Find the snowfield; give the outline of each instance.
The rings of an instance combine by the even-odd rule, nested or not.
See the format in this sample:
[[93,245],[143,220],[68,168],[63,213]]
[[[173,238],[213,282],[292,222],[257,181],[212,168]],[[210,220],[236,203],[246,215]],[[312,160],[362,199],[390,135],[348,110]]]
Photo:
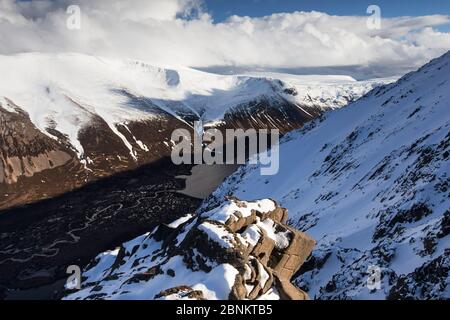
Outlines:
[[[232,195],[245,200],[273,198],[289,210],[291,225],[311,235],[318,243],[311,258],[302,268],[295,282],[313,298],[321,299],[450,298],[449,278],[450,258],[450,158],[450,52],[418,70],[403,77],[396,83],[377,88],[359,100],[339,110],[328,112],[302,129],[286,135],[280,145],[280,172],[273,176],[260,176],[258,165],[245,165],[225,181],[203,205],[207,206],[221,201],[225,195]],[[371,290],[367,287],[368,269],[372,265],[381,271],[381,290]]]

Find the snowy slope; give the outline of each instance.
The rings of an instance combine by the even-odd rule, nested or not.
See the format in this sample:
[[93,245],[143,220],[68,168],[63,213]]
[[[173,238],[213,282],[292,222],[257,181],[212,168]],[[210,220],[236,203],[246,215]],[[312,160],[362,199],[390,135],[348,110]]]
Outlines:
[[[281,97],[295,104],[325,109],[339,107],[357,98],[374,87],[389,80],[383,79],[375,81],[359,82],[343,77],[337,77],[332,79],[317,77],[312,81],[298,79],[291,84],[270,77],[234,76],[217,75],[186,68],[175,68],[153,66],[143,62],[108,59],[78,54],[51,54],[29,53],[10,56],[0,56],[0,97],[9,99],[28,113],[33,123],[39,130],[54,138],[48,129],[53,129],[67,136],[71,144],[80,156],[85,152],[78,136],[79,130],[89,124],[98,115],[120,139],[129,150],[131,155],[135,157],[131,141],[117,128],[117,124],[125,125],[131,121],[149,120],[163,110],[185,123],[190,118],[200,118],[206,123],[221,120],[228,111],[236,106],[261,99],[277,99]],[[7,103],[0,104],[6,108]]]
[[[387,298],[450,298],[449,276],[450,254],[450,176],[450,52],[413,73],[406,75],[397,82],[374,90],[363,98],[339,110],[328,112],[302,129],[286,136],[280,147],[280,172],[273,176],[261,176],[259,168],[249,165],[242,167],[223,184],[205,204],[205,206],[222,201],[224,195],[232,195],[247,200],[271,197],[290,210],[290,225],[309,233],[318,243],[312,257],[303,267],[297,280],[298,285],[307,291],[312,298],[382,299]],[[379,267],[381,271],[381,289],[370,290],[366,285],[369,266]]]

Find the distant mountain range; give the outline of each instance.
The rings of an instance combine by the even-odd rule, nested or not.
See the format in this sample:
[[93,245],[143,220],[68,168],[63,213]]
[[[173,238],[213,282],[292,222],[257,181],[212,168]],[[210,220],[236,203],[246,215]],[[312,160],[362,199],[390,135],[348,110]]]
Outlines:
[[0,124],[0,209],[14,206],[54,196],[82,186],[91,181],[153,162],[168,156],[173,145],[170,137],[173,130],[179,128],[191,129],[194,120],[201,120],[205,126],[221,128],[278,128],[284,133],[300,126],[327,110],[341,107],[358,98],[376,86],[391,80],[385,79],[359,82],[344,76],[295,76],[271,74],[266,76],[260,75],[226,76],[207,73],[187,68],[156,67],[139,61],[116,60],[78,54],[48,54],[29,53],[10,56],[0,56]]

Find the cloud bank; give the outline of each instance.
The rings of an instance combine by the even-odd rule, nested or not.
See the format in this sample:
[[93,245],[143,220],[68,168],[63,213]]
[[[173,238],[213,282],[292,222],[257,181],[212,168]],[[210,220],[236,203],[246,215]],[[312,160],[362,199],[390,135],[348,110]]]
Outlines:
[[355,67],[367,70],[379,70],[379,74],[402,73],[406,69],[412,69],[450,49],[450,33],[437,32],[434,27],[450,22],[448,15],[439,15],[382,19],[380,29],[372,30],[367,27],[367,17],[363,11],[361,16],[334,16],[319,12],[300,12],[276,14],[257,18],[233,16],[223,23],[215,23],[200,0],[76,0],[81,10],[81,28],[76,30],[67,29],[67,7],[75,3],[70,0],[34,0],[30,1],[0,0],[0,54],[11,54],[34,51],[45,52],[77,52],[95,55],[139,59],[161,65],[179,65],[204,68],[215,66],[278,68]]

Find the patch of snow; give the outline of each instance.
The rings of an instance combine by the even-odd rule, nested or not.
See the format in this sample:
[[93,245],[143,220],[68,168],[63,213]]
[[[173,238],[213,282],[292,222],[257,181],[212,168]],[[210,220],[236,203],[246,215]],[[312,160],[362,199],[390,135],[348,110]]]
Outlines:
[[261,237],[260,231],[257,225],[251,225],[250,226],[246,228],[246,229],[241,235],[242,238],[248,243],[252,246],[255,246],[258,242]]
[[209,239],[213,241],[218,244],[224,248],[231,248],[233,247],[233,243],[235,242],[233,237],[225,228],[220,225],[218,225],[205,221],[199,225],[198,229],[204,232],[208,235]]
[[188,214],[174,221],[167,225],[171,228],[175,228],[174,229],[178,227],[186,222],[194,216],[192,214]]
[[288,247],[289,244],[288,231],[282,232],[276,232],[275,228],[275,224],[273,220],[271,219],[266,219],[263,221],[258,221],[257,226],[264,230],[269,237],[270,238],[275,242],[275,246],[280,249],[284,249]]
[[16,113],[16,109],[12,106],[10,104],[5,97],[0,97],[0,108],[2,108],[9,112]]
[[239,207],[237,203],[233,202],[226,202],[221,206],[219,208],[215,208],[202,214],[203,216],[208,216],[213,220],[224,223],[237,212],[241,213],[242,217],[246,217],[250,216],[253,209],[262,213],[266,213],[275,209],[275,204],[272,200],[266,199],[262,199],[264,200],[250,201],[245,203],[245,207]]

